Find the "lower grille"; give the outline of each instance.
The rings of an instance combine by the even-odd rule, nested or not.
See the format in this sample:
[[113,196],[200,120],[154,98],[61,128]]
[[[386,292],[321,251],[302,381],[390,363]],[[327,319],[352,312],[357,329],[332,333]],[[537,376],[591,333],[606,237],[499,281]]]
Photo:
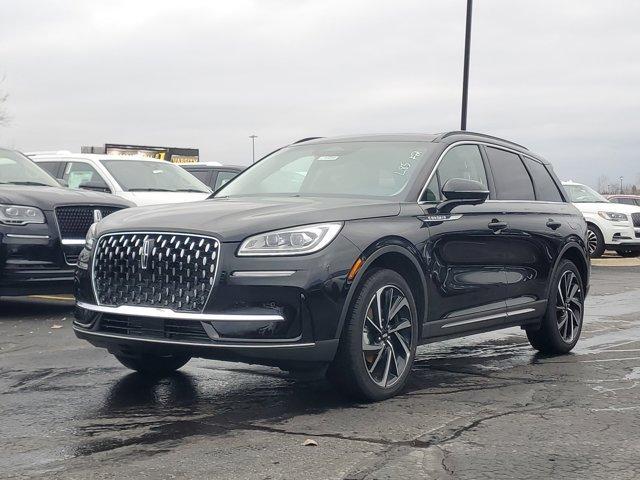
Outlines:
[[121,209],[117,207],[99,206],[64,206],[55,208],[56,217],[62,239],[84,239],[90,226],[94,223],[116,211]]
[[167,319],[121,316],[103,315],[98,326],[99,331],[121,335],[132,336],[147,338],[157,338],[187,341],[212,341],[206,333],[200,321],[179,321]]
[[631,215],[634,227],[639,228],[640,228],[640,213],[632,213]]
[[96,297],[101,305],[116,306],[124,305],[158,307],[187,312],[202,312],[214,286],[219,250],[219,242],[212,238],[186,234],[162,233],[122,233],[105,235],[99,239],[94,256],[93,277]]

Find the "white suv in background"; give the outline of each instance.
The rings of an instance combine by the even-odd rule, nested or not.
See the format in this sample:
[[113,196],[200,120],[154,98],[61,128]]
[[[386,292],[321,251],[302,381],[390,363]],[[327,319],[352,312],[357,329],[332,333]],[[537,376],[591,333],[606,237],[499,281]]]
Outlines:
[[588,244],[589,252],[592,258],[600,257],[606,249],[613,250],[622,256],[640,256],[640,207],[636,206],[614,203],[608,200],[588,186],[570,181],[562,183],[572,203],[583,213],[588,225]]
[[180,167],[170,162],[143,157],[121,156],[93,154],[75,154],[67,152],[57,153],[32,153],[27,155],[41,167],[69,188],[78,188],[111,193],[131,201],[138,206],[171,203],[178,203],[203,200],[211,196],[211,189]]

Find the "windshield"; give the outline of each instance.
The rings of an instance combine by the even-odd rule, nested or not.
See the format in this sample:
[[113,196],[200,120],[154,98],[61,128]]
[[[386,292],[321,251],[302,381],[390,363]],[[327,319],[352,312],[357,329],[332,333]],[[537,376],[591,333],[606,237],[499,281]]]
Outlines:
[[247,195],[317,195],[395,197],[401,194],[420,169],[427,157],[432,145],[426,142],[346,142],[340,143],[289,146],[269,156],[242,173],[217,193],[216,197]]
[[586,185],[574,184],[563,184],[564,188],[568,194],[571,202],[576,203],[611,203],[607,199]]
[[0,149],[0,184],[28,185],[49,186],[60,187],[60,184],[32,161],[20,153],[13,151],[4,149]]
[[180,167],[168,162],[153,162],[141,160],[101,160],[101,162],[121,187],[125,191],[157,191],[180,192],[192,192],[211,193],[210,189],[188,172]]

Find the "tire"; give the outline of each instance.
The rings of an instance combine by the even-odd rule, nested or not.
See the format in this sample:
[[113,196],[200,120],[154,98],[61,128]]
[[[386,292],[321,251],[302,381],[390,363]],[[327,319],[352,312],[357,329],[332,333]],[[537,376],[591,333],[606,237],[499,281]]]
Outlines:
[[565,354],[572,350],[579,339],[583,323],[584,313],[584,287],[578,270],[574,263],[566,259],[561,261],[553,277],[545,315],[538,330],[527,330],[527,336],[530,343],[536,350],[546,354]]
[[640,250],[619,249],[616,251],[619,256],[627,258],[631,258],[640,256]]
[[174,372],[183,366],[189,361],[191,357],[182,355],[172,355],[162,356],[147,354],[143,354],[136,356],[115,355],[116,359],[123,365],[128,368],[136,371],[142,374],[153,376],[167,376]]
[[[393,270],[383,269],[373,269],[363,280],[352,300],[343,329],[335,359],[329,367],[327,374],[329,380],[345,393],[360,400],[377,401],[392,397],[402,390],[410,373],[415,356],[418,339],[418,322],[416,304],[409,285],[402,276]],[[381,322],[378,315],[378,300],[379,298],[383,313]],[[384,319],[392,313],[391,319]]]
[[605,245],[604,238],[599,228],[591,224],[588,224],[587,235],[587,244],[590,258],[597,258],[601,257],[604,253],[605,249]]

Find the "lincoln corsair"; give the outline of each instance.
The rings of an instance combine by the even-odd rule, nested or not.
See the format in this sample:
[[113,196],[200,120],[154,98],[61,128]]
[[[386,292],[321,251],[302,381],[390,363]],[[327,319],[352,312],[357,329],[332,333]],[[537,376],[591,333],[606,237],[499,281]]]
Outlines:
[[381,400],[402,390],[420,344],[520,325],[534,348],[546,354],[568,353],[580,337],[590,273],[584,217],[568,200],[549,163],[522,146],[490,136],[460,131],[433,135],[377,135],[311,139],[282,148],[246,169],[205,202],[118,211],[90,229],[79,260],[76,281],[77,310],[74,328],[77,336],[108,350],[126,367],[151,375],[165,375],[197,357],[273,365],[289,371],[324,368],[329,379],[347,393],[365,400]]

